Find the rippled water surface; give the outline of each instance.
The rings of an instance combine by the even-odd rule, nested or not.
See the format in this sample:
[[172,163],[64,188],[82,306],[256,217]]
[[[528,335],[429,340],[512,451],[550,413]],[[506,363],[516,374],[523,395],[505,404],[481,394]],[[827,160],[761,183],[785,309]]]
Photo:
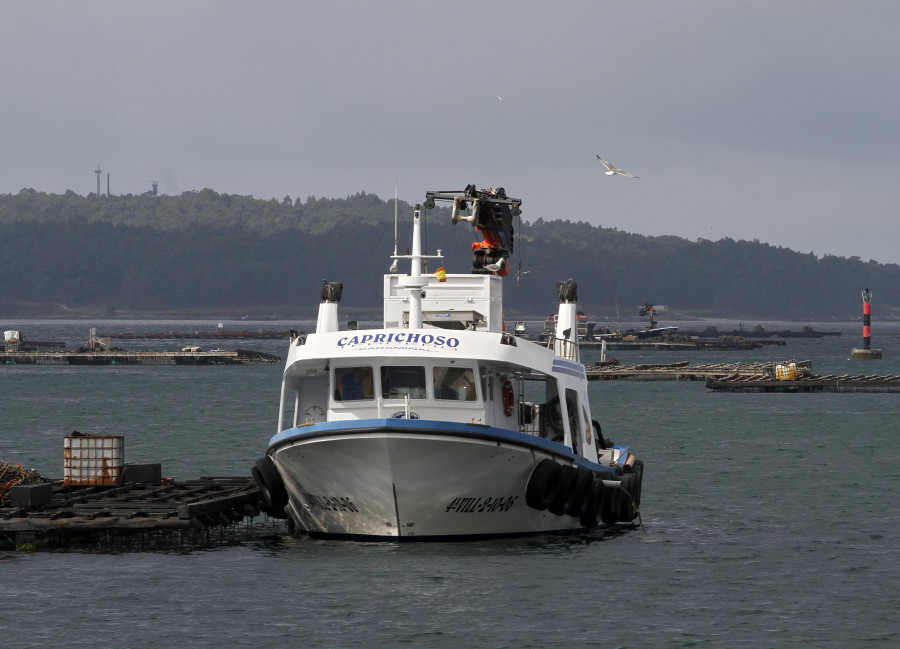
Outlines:
[[[238,545],[207,550],[97,552],[88,550],[0,554],[0,573],[6,596],[0,611],[0,629],[16,648],[63,646],[189,647],[660,647],[900,647],[898,539],[900,535],[900,394],[706,394],[701,382],[592,383],[592,405],[607,437],[630,446],[645,462],[642,523],[587,535],[468,543],[386,544],[317,541],[271,529],[251,534]],[[48,476],[61,476],[63,435],[72,431],[125,435],[125,461],[161,461],[165,476],[246,475],[275,430],[281,365],[242,367],[0,367],[0,460],[20,462]],[[883,361],[848,361],[850,347],[860,347],[859,324],[813,324],[845,335],[814,340],[788,339],[786,346],[743,352],[610,352],[624,363],[650,362],[811,359],[816,373],[900,373],[900,341],[883,332],[872,344],[885,350]],[[0,322],[0,329],[20,328],[34,340],[65,339],[70,350],[87,339],[87,324],[72,322]],[[210,330],[216,323],[115,323],[96,324],[102,330]],[[214,342],[214,346],[284,353],[284,341]],[[178,348],[181,341],[121,342],[125,348]],[[297,323],[231,323],[226,329],[298,327]],[[798,324],[766,323],[769,329],[800,329]]]

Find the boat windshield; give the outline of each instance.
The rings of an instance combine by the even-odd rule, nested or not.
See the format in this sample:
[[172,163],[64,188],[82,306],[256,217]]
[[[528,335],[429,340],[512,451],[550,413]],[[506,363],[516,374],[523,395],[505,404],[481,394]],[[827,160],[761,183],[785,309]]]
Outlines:
[[421,366],[382,366],[381,371],[381,378],[382,398],[389,399],[403,398],[408,397],[412,399],[426,399],[425,374],[425,368]]
[[374,392],[373,371],[371,367],[344,367],[335,369],[335,384],[334,399],[338,401],[361,400],[369,400],[374,399]]
[[433,371],[433,377],[435,398],[445,400],[476,401],[474,374],[472,368],[434,366]]

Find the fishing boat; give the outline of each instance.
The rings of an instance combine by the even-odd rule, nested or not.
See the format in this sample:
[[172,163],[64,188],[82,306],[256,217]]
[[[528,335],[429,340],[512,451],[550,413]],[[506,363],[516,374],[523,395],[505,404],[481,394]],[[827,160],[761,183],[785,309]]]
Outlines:
[[[397,254],[396,241],[390,272],[384,276],[384,325],[377,329],[340,329],[338,310],[344,287],[340,282],[324,281],[315,332],[292,334],[282,381],[278,429],[252,471],[261,493],[261,508],[271,516],[287,518],[295,528],[315,536],[375,540],[448,540],[578,531],[636,519],[640,502],[643,464],[627,447],[607,441],[591,412],[585,368],[580,361],[576,308],[577,286],[571,279],[557,284],[559,334],[542,344],[508,334],[503,317],[502,288],[514,242],[513,218],[521,213],[521,200],[507,196],[502,188],[478,189],[471,184],[462,191],[426,193],[424,207],[416,204],[412,221],[412,245],[406,254]],[[423,252],[423,220],[436,201],[450,201],[452,223],[470,223],[476,234],[471,272],[447,273],[442,265],[429,273],[427,264],[442,264],[443,255]]]

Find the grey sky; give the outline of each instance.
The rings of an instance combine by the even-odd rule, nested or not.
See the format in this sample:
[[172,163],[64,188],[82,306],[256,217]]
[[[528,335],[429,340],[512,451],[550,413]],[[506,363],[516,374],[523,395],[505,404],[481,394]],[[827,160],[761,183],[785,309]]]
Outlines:
[[[580,220],[648,235],[671,234],[692,239],[754,239],[799,250],[899,263],[897,203],[900,38],[900,3],[819,1],[469,2],[306,2],[18,2],[0,1],[0,194],[31,187],[40,191],[88,193],[96,189],[95,165],[110,173],[112,193],[142,193],[157,179],[166,194],[204,188],[265,198],[343,197],[363,191],[391,199],[397,178],[402,200],[420,203],[426,190],[499,185],[523,200],[523,217]],[[604,175],[597,153],[640,179]]]

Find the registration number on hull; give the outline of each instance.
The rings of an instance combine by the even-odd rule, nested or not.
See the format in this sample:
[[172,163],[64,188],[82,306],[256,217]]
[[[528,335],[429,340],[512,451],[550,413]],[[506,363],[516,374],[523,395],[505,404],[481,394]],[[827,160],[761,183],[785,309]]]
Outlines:
[[347,497],[342,497],[310,494],[304,493],[304,498],[311,509],[317,509],[325,511],[358,512],[357,506]]
[[516,502],[518,496],[510,496],[508,497],[458,497],[453,499],[446,507],[445,511],[448,512],[454,511],[458,513],[484,513],[505,512],[510,510]]

